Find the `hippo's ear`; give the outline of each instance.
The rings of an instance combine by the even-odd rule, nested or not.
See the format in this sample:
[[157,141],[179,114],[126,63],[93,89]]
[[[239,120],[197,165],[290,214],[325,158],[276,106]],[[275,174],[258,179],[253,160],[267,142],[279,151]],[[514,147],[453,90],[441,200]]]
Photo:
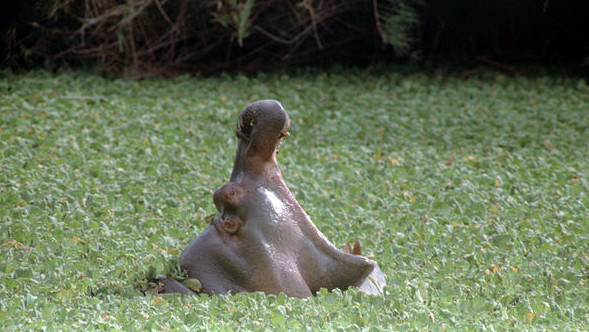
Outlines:
[[224,231],[232,235],[237,233],[240,229],[243,223],[241,219],[239,217],[232,215],[228,215],[226,216],[222,216],[220,222],[219,220],[219,224]]
[[362,252],[360,243],[356,237],[353,249],[352,254],[357,255],[362,255]]
[[354,244],[353,249],[348,241],[345,242],[344,252],[355,255],[362,255],[361,247],[360,243],[356,237]]

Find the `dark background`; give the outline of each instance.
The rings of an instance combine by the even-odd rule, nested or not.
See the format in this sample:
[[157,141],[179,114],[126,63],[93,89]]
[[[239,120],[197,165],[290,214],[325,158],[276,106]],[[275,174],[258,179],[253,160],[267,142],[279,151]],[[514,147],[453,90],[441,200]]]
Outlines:
[[[489,67],[515,74],[527,73],[542,68],[565,68],[574,73],[584,75],[589,71],[589,1],[480,0],[374,1],[291,1],[259,0],[254,2],[243,35],[239,35],[237,25],[230,22],[244,10],[246,1],[136,0],[139,5],[131,9],[127,1],[107,0],[75,1],[69,4],[64,0],[45,1],[33,0],[1,1],[2,66],[19,70],[42,67],[52,70],[67,67],[96,67],[115,74],[140,74],[170,75],[189,73],[214,74],[222,72],[253,72],[287,67],[341,65],[367,66],[383,63],[407,64],[429,68],[446,67],[474,68]],[[383,16],[401,31],[383,37]],[[410,41],[407,47],[401,47],[401,37]],[[418,21],[410,23],[413,16]]]

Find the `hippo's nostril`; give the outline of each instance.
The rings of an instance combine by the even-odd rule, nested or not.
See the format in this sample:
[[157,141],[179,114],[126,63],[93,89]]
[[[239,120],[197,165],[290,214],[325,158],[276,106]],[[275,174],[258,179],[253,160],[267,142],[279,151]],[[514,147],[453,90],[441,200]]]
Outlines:
[[252,129],[256,123],[255,118],[255,112],[250,110],[243,113],[239,120],[238,131],[237,129],[238,135],[239,135],[247,137],[251,134]]

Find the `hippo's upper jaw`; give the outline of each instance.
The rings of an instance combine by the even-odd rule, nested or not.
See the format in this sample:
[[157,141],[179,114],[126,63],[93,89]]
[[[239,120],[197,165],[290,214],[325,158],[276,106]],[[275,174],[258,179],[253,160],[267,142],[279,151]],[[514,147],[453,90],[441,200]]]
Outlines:
[[230,181],[215,192],[213,199],[220,214],[212,219],[211,225],[192,241],[182,253],[181,263],[191,277],[201,280],[204,293],[251,292],[260,291],[270,294],[284,293],[290,296],[303,297],[311,296],[321,288],[334,289],[346,289],[351,286],[361,286],[377,264],[361,256],[349,254],[335,248],[314,225],[287,188],[276,160],[276,153],[282,138],[287,136],[291,121],[279,102],[271,100],[261,100],[250,105],[240,112],[237,134],[239,141]]

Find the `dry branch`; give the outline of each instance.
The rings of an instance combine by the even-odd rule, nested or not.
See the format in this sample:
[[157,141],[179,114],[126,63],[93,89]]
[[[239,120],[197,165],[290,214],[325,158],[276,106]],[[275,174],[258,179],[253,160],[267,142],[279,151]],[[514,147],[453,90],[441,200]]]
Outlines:
[[366,38],[366,28],[374,18],[371,5],[362,0],[205,0],[201,1],[185,0],[87,0],[83,2],[71,0],[56,0],[48,14],[48,20],[43,23],[63,44],[43,51],[53,59],[70,64],[97,64],[112,72],[119,73],[137,73],[154,70],[174,75],[177,70],[207,73],[220,70],[253,70],[271,65],[282,66],[308,59],[327,57],[337,48]]

